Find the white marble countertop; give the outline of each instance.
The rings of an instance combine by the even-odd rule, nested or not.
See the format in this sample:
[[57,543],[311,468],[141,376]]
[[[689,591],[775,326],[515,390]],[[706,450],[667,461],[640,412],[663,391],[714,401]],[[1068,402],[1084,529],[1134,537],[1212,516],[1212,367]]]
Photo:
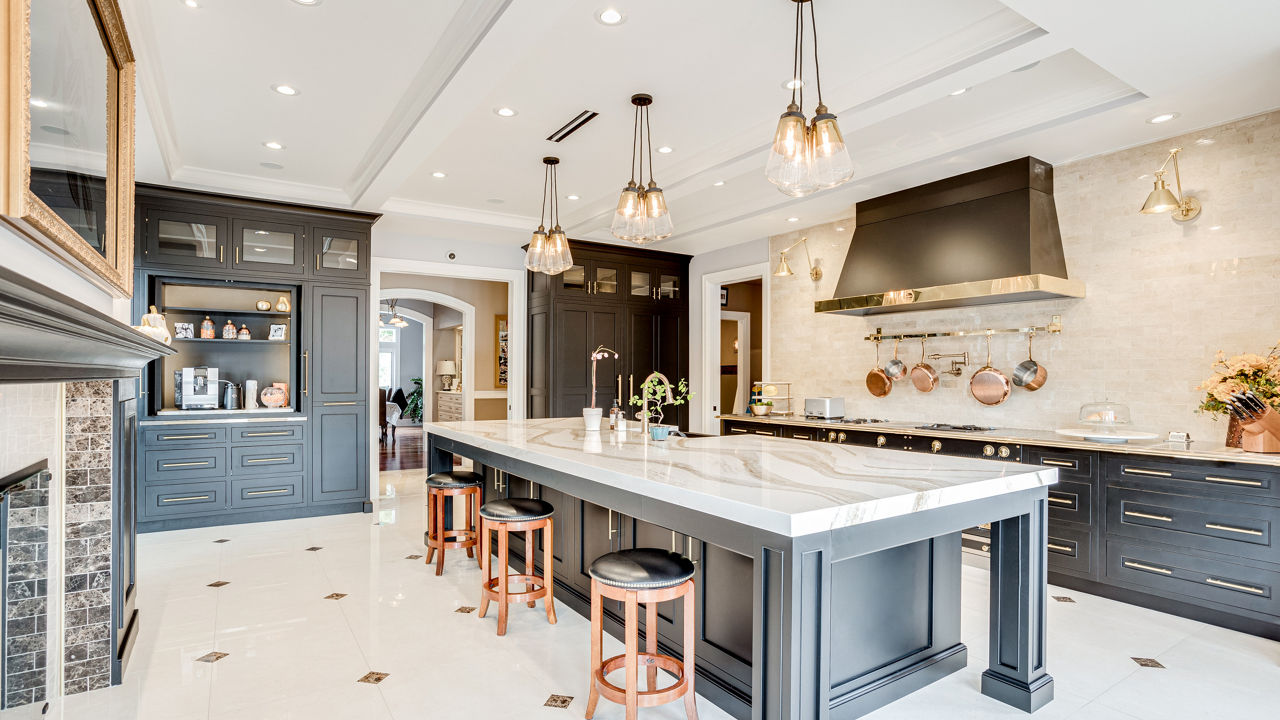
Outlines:
[[1048,485],[1057,482],[1055,469],[985,460],[939,456],[752,435],[668,439],[660,442],[644,439],[637,431],[621,434],[612,431],[586,432],[580,418],[427,423],[425,431],[476,447],[785,536],[800,536]]
[[807,420],[803,417],[779,416],[721,415],[717,419],[745,422],[827,428],[868,432],[882,431],[931,437],[955,438],[1087,450],[1091,451],[1169,457],[1275,466],[1280,466],[1280,454],[1251,453],[1219,443],[1196,441],[1189,443],[1173,443],[1157,440],[1120,443],[1106,443],[1065,436],[1050,430],[1039,429],[995,428],[989,431],[971,432],[921,429],[917,427],[926,423],[896,421],[860,424]]

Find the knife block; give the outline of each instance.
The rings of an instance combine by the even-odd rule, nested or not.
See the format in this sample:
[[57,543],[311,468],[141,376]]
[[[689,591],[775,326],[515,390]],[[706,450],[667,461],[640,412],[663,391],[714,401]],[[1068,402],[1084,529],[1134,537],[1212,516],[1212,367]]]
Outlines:
[[1263,428],[1260,423],[1245,426],[1242,437],[1241,449],[1247,452],[1262,453],[1280,453],[1280,438]]

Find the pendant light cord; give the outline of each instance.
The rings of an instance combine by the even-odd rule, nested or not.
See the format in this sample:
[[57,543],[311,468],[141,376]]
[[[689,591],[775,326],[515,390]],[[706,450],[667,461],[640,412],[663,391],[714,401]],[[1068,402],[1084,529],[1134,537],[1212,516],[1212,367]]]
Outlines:
[[550,177],[551,165],[544,163],[544,184],[542,200],[540,208],[540,227],[545,227],[545,223],[547,208],[547,193]]
[[821,79],[819,61],[818,44],[816,26],[816,18],[814,14],[814,8],[815,0],[807,0],[810,7],[810,18],[812,30],[816,88],[818,99],[818,105],[823,105],[821,86]]
[[558,191],[557,168],[554,166],[550,166],[550,172],[551,194],[552,198],[551,203],[552,220],[555,228],[559,228],[558,213]]
[[789,84],[791,87],[791,104],[797,104],[797,93],[801,86],[799,81],[802,70],[801,44],[800,35],[802,23],[802,13],[801,3],[796,2],[796,13],[795,26],[793,36],[793,69],[792,78]]
[[644,115],[645,133],[647,141],[649,165],[649,180],[651,184],[654,182],[653,174],[652,143],[649,108],[647,105],[644,109]]
[[635,183],[636,173],[636,165],[638,152],[640,113],[640,106],[636,105],[633,124],[633,148],[631,156],[631,182]]

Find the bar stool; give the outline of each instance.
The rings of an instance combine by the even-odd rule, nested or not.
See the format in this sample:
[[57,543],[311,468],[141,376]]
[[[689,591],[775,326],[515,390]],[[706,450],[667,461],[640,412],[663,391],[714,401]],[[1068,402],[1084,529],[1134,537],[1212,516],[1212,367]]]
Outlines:
[[[696,699],[694,688],[695,653],[694,564],[681,554],[664,550],[642,548],[609,553],[596,559],[588,570],[592,578],[591,615],[591,685],[585,718],[592,718],[600,696],[625,706],[627,720],[635,720],[639,707],[649,707],[669,703],[683,696],[687,720],[697,720]],[[657,652],[657,603],[684,597],[683,661]],[[625,604],[625,653],[602,660],[603,598],[621,601]],[[638,651],[638,603],[646,606],[646,652]],[[657,688],[658,668],[672,672],[678,678],[675,684],[661,690]],[[625,668],[625,687],[618,687],[607,680],[606,675],[620,668]],[[638,670],[643,663],[647,671],[647,691],[640,692],[638,687]]]
[[[485,578],[483,585],[478,617],[485,617],[490,601],[495,600],[499,603],[498,636],[505,635],[508,615],[508,603],[526,601],[529,608],[535,607],[536,599],[543,599],[549,624],[556,624],[553,594],[553,506],[546,501],[532,498],[503,498],[487,502],[479,509],[481,540],[481,565]],[[509,532],[525,532],[525,574],[509,575],[508,540]],[[543,530],[543,575],[535,575],[533,535],[535,530]],[[492,571],[491,534],[495,530],[498,534],[498,552],[499,576],[494,579]],[[511,582],[525,582],[526,592],[512,594],[508,589]]]
[[[427,502],[428,524],[424,539],[428,548],[425,564],[430,565],[438,549],[435,575],[440,576],[443,572],[445,550],[466,548],[468,557],[476,557],[472,549],[478,546],[478,510],[484,478],[480,473],[462,470],[453,470],[431,474],[427,480],[428,497]],[[464,497],[466,502],[466,527],[459,529],[446,528],[445,497]]]

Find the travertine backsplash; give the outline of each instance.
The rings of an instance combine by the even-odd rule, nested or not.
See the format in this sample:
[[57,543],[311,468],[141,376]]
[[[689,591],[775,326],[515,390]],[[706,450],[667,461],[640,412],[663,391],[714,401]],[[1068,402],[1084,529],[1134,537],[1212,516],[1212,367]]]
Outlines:
[[[1215,352],[1264,352],[1280,338],[1280,112],[1273,112],[1160,142],[1055,167],[1055,194],[1069,276],[1085,282],[1087,298],[859,317],[814,314],[813,301],[832,297],[854,226],[853,219],[770,238],[771,255],[805,235],[825,277],[815,284],[799,268],[793,277],[771,279],[771,379],[793,381],[796,396],[844,395],[848,415],[932,422],[974,423],[1010,427],[1054,428],[1074,425],[1080,404],[1105,399],[1129,403],[1136,428],[1153,431],[1186,430],[1199,440],[1222,440],[1226,423],[1194,412],[1201,398],[1195,387],[1207,375]],[[929,353],[970,352],[971,361],[961,378],[944,375],[938,389],[926,395],[901,381],[888,398],[874,399],[865,389],[864,378],[875,362],[875,346],[862,338],[882,326],[885,332],[1042,325],[1058,313],[1065,328],[1059,336],[1036,336],[1034,354],[1049,370],[1047,385],[1035,393],[1016,388],[1004,406],[983,407],[967,393],[968,379],[986,360],[982,338],[946,338],[930,342]],[[1150,176],[1173,146],[1182,146],[1183,187],[1203,203],[1203,214],[1190,224],[1178,225],[1167,216],[1143,216],[1137,212],[1151,187]],[[1026,355],[1026,341],[1021,336],[997,336],[993,341],[993,364],[1008,374]],[[919,342],[900,349],[909,366],[920,358]],[[892,354],[892,345],[881,350],[881,363]],[[939,371],[947,366],[942,360],[931,362]]]

